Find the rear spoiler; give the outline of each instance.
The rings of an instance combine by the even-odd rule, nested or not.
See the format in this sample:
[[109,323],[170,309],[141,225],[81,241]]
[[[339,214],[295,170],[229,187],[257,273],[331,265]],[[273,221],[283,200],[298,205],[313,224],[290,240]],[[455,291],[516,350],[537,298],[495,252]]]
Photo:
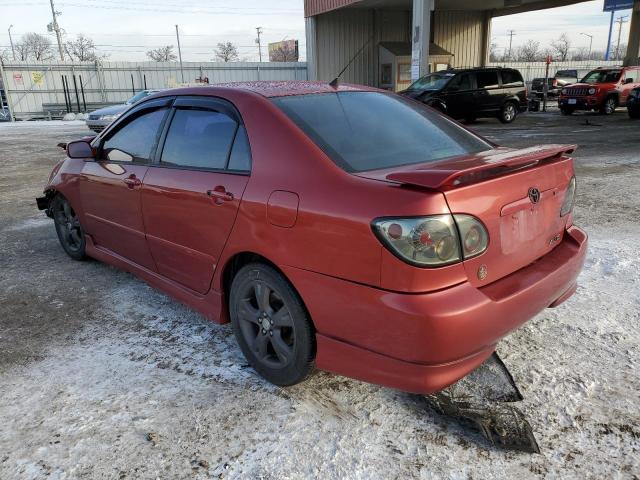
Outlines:
[[478,182],[559,159],[575,150],[577,145],[546,145],[517,149],[498,148],[477,154],[425,165],[420,168],[393,172],[384,177],[388,180],[402,184],[418,186],[431,189],[447,189]]

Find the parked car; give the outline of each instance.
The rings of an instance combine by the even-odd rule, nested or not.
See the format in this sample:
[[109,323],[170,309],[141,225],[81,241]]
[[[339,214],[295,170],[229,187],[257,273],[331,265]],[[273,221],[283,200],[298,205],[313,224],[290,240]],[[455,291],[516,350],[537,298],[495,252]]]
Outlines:
[[96,133],[100,132],[121,115],[132,105],[151,94],[160,91],[156,89],[157,90],[142,90],[130,98],[123,104],[110,106],[99,109],[89,113],[86,122],[87,126]]
[[518,149],[497,147],[430,108],[390,92],[359,86],[304,82],[253,82],[162,91],[139,102],[93,139],[85,138],[66,144],[67,157],[55,166],[37,206],[52,217],[62,247],[72,259],[94,258],[125,269],[219,323],[230,322],[243,354],[258,373],[278,386],[301,382],[315,365],[321,369],[415,393],[435,392],[463,377],[490,357],[500,339],[542,310],[557,305],[573,294],[586,254],[587,236],[572,221],[575,186],[572,146],[552,145]]
[[472,69],[452,69],[429,74],[416,81],[407,89],[398,93],[420,101],[441,111],[454,118],[472,121],[480,117],[497,117],[502,123],[511,123],[519,112],[527,111],[527,92],[522,76],[518,70],[504,68],[476,68]]
[[[576,83],[586,75],[590,70],[574,69],[568,69],[566,70],[558,70],[553,77],[547,78],[548,87],[547,94],[547,98],[557,98],[562,88],[568,85]],[[533,78],[531,86],[531,95],[537,98],[542,98],[544,94],[544,83],[545,77]]]
[[614,113],[617,106],[625,106],[629,93],[636,87],[640,86],[640,67],[634,66],[632,67],[598,68],[588,73],[579,83],[563,88],[558,100],[559,108],[563,114],[570,115],[576,110],[595,110],[607,115]]
[[635,87],[629,94],[627,101],[627,109],[629,117],[633,119],[640,119],[640,87]]

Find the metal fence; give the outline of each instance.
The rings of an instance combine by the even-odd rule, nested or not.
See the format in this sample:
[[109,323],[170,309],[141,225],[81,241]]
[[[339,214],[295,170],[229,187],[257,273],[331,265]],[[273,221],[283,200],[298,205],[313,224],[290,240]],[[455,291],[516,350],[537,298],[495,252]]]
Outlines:
[[[491,62],[489,66],[499,66],[517,69],[521,72],[526,83],[530,83],[535,78],[540,78],[545,76],[546,62]],[[558,70],[576,69],[581,71],[584,70],[590,70],[598,67],[619,66],[622,61],[605,61],[589,60],[587,61],[578,61],[552,62],[549,66],[549,77],[553,77]]]
[[136,92],[145,89],[167,88],[204,81],[210,84],[239,81],[272,80],[307,80],[307,67],[305,62],[210,62],[204,63],[184,62],[182,68],[178,62],[55,62],[39,63],[26,61],[0,64],[0,80],[4,87],[8,112],[16,119],[50,118],[59,116],[67,111],[84,112],[110,104],[122,103]]

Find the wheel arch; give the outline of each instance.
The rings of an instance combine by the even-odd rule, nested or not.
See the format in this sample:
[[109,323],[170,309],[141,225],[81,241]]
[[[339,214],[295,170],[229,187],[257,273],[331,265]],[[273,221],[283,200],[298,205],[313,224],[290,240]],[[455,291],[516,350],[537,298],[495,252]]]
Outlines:
[[316,328],[309,310],[306,305],[302,296],[294,284],[278,265],[263,255],[250,251],[242,251],[234,254],[227,260],[223,268],[221,276],[221,284],[223,300],[224,304],[223,308],[225,323],[230,322],[229,299],[231,284],[234,277],[241,268],[251,263],[263,263],[269,266],[275,270],[288,282],[300,301],[311,322],[311,326],[315,334]]

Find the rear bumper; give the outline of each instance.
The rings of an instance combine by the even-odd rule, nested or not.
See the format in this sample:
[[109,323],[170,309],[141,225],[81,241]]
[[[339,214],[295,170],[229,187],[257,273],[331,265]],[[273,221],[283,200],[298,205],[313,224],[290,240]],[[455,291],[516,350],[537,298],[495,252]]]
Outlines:
[[557,305],[575,291],[576,279],[583,265],[587,248],[587,235],[575,226],[567,230],[563,241],[551,252],[530,265],[479,290],[466,282],[440,291],[421,294],[406,294],[385,291],[289,267],[283,268],[298,290],[310,312],[317,330],[317,364],[319,368],[362,380],[417,393],[428,393],[440,390],[461,378],[481,364],[492,352],[500,339],[547,307]]

